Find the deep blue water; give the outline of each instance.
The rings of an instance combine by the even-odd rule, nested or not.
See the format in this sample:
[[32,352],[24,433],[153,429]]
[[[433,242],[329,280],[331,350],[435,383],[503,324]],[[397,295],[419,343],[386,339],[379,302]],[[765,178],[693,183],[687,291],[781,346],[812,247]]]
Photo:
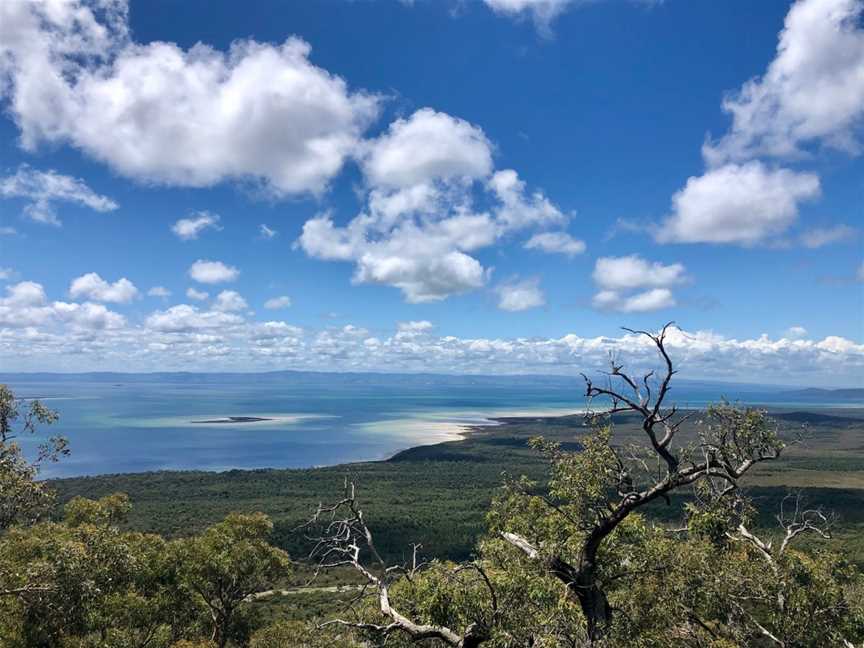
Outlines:
[[[489,417],[525,414],[561,414],[578,411],[585,406],[579,386],[561,381],[534,382],[530,380],[508,384],[447,384],[392,380],[372,384],[318,381],[314,385],[262,383],[240,379],[219,382],[116,382],[81,380],[36,378],[9,381],[18,396],[42,399],[60,414],[60,421],[44,431],[69,437],[71,456],[42,470],[43,477],[52,477],[174,469],[224,470],[233,468],[306,467],[382,458],[407,447],[453,438],[462,425],[482,423]],[[789,404],[778,401],[778,389],[694,383],[676,389],[673,396],[680,406],[699,406],[724,396],[750,403]],[[269,422],[226,424],[192,422],[231,416],[251,416],[275,419]],[[38,439],[23,439],[26,452],[33,453]]]

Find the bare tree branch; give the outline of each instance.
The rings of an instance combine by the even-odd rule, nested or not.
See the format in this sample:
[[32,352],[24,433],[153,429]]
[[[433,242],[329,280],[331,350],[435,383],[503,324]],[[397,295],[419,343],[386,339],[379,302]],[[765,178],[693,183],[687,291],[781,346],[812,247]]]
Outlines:
[[[392,603],[390,597],[390,587],[395,580],[403,576],[411,577],[421,566],[417,559],[418,545],[413,545],[411,567],[400,565],[388,566],[375,546],[373,535],[357,502],[355,485],[346,479],[344,497],[334,505],[321,505],[305,527],[323,523],[323,531],[310,555],[318,561],[318,569],[349,565],[361,574],[376,594],[378,608],[382,615],[390,619],[390,623],[383,624],[335,619],[321,625],[339,625],[386,636],[395,632],[406,634],[414,641],[436,639],[453,648],[473,648],[490,639],[487,625],[479,621],[469,624],[461,634],[443,625],[417,623],[399,612]],[[478,568],[478,572],[493,594],[493,607],[497,608],[497,603],[491,583],[483,570]],[[374,567],[366,566],[361,559],[365,551],[371,556]]]

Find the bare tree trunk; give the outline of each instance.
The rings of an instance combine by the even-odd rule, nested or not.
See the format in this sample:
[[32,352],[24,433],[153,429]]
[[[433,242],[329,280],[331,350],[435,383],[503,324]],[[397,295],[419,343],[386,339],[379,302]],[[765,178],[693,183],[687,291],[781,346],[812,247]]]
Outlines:
[[612,622],[612,611],[605,592],[597,584],[593,566],[587,570],[583,569],[576,583],[570,588],[577,598],[586,620],[588,638],[593,642],[604,638],[610,630]]

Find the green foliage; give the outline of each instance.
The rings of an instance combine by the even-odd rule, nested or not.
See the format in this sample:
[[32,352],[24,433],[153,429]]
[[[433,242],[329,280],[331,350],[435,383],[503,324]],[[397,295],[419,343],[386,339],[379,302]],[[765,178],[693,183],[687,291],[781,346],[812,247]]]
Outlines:
[[116,495],[97,502],[75,501],[68,512],[75,524],[44,522],[28,527],[14,527],[0,539],[0,590],[19,590],[19,595],[2,597],[3,614],[0,626],[9,646],[81,646],[102,644],[114,646],[137,645],[146,637],[152,645],[166,645],[193,624],[197,612],[179,592],[175,566],[168,556],[168,543],[159,536],[121,531],[110,523],[118,503],[126,500]]
[[[306,553],[302,538],[288,532],[337,489],[346,469],[160,474],[92,478],[59,482],[66,508],[51,521],[38,521],[50,501],[50,489],[35,480],[39,462],[60,456],[66,448],[62,442],[49,444],[34,464],[25,462],[13,438],[57,417],[40,406],[24,405],[7,390],[0,392],[1,453],[14,460],[0,465],[0,508],[7,521],[0,529],[0,648],[216,648],[220,646],[339,648],[382,645],[381,634],[320,625],[315,611],[353,597],[356,590],[338,594],[326,588],[250,603],[248,596],[287,583],[291,572],[287,553],[269,541]],[[636,449],[629,427],[585,430],[579,417],[543,424],[532,421],[480,432],[474,439],[406,453],[393,462],[359,464],[349,468],[371,502],[368,520],[385,555],[402,563],[411,541],[423,540],[427,552],[452,559],[433,562],[389,588],[394,607],[416,622],[443,625],[461,632],[474,623],[487,628],[491,648],[583,646],[587,623],[582,608],[544,562],[531,561],[500,534],[516,532],[533,542],[544,559],[555,557],[578,563],[585,538],[610,515],[610,504],[653,477],[659,467]],[[594,574],[616,614],[603,648],[756,647],[814,648],[864,641],[864,584],[854,564],[810,540],[781,550],[779,531],[767,534],[786,489],[751,488],[751,500],[718,496],[718,485],[707,480],[688,493],[671,493],[628,515],[603,539]],[[739,463],[782,448],[775,427],[761,412],[721,405],[706,412],[706,425],[689,433],[679,455],[684,470],[701,442],[728,447],[729,461]],[[812,493],[847,512],[846,524],[862,522],[861,492],[833,490]],[[386,624],[374,597],[355,609],[327,615]],[[279,515],[275,526],[265,514],[240,515],[229,511],[267,509]],[[741,524],[761,531],[762,547],[739,532]],[[528,476],[509,480],[491,499],[504,471]],[[131,489],[136,506],[131,509],[128,496],[112,493],[118,484]],[[387,646],[409,645],[405,633],[393,633]],[[286,610],[296,610],[303,623],[284,618]],[[527,440],[544,430],[554,438],[548,440]]]
[[0,384],[0,532],[15,523],[32,523],[49,510],[54,500],[54,492],[44,484],[36,481],[40,465],[46,461],[55,461],[68,453],[66,439],[55,435],[39,447],[38,456],[34,462],[27,462],[16,439],[21,436],[36,433],[38,425],[49,425],[57,421],[58,415],[36,400],[27,403],[17,398],[6,385]]
[[362,644],[355,641],[348,633],[329,628],[319,628],[316,624],[282,620],[254,632],[250,640],[248,648],[361,648]]
[[262,512],[249,515],[231,514],[223,521],[211,527],[198,536],[173,542],[182,582],[209,609],[212,625],[212,641],[221,648],[233,634],[244,634],[245,628],[241,627],[236,614],[240,606],[248,596],[271,587],[276,580],[287,576],[290,571],[290,562],[285,552],[270,545],[268,540],[273,524]]

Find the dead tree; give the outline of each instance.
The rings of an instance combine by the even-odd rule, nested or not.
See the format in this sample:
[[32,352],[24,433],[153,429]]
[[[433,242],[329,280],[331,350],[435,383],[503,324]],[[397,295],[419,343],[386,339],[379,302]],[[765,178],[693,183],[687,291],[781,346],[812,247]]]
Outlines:
[[[687,446],[675,444],[681,425],[695,413],[680,413],[676,406],[667,407],[666,402],[675,371],[666,347],[667,334],[674,323],[668,323],[657,333],[624,329],[635,335],[645,336],[653,342],[663,367],[656,379],[654,370],[636,378],[625,372],[623,366],[612,361],[607,384],[601,386],[583,374],[589,406],[587,417],[591,422],[620,413],[628,413],[638,417],[646,443],[642,453],[637,453],[609,444],[617,467],[617,481],[607,499],[593,507],[589,523],[580,531],[578,559],[565,559],[552,548],[534,545],[523,536],[505,531],[501,534],[504,539],[564,584],[570,597],[579,604],[586,620],[588,640],[594,642],[607,636],[612,623],[613,611],[608,599],[606,587],[599,574],[598,555],[604,542],[631,513],[686,486],[704,480],[723,485],[717,490],[720,497],[734,491],[741,476],[757,463],[778,458],[784,446],[762,413],[752,410],[742,411],[731,407],[713,412],[712,422],[703,429],[695,442]],[[608,400],[608,407],[596,413],[591,410],[591,402],[598,397]],[[561,509],[552,503],[551,514],[561,513]]]
[[[417,575],[422,566],[417,559],[418,545],[413,546],[411,563],[406,565],[388,565],[375,546],[373,535],[357,502],[354,484],[346,480],[344,498],[332,505],[321,505],[305,528],[320,527],[322,535],[312,538],[316,543],[310,555],[317,563],[316,575],[323,569],[351,567],[362,575],[366,582],[356,600],[372,595],[380,612],[389,622],[384,624],[336,619],[326,622],[321,626],[336,625],[374,633],[386,637],[394,633],[402,633],[414,641],[434,639],[454,648],[475,648],[489,639],[489,623],[482,621],[471,623],[461,632],[439,625],[417,623],[399,612],[391,602],[390,587],[401,578],[412,578]],[[471,564],[490,592],[494,615],[498,605],[491,582],[480,565]],[[370,565],[363,563],[368,558]]]

